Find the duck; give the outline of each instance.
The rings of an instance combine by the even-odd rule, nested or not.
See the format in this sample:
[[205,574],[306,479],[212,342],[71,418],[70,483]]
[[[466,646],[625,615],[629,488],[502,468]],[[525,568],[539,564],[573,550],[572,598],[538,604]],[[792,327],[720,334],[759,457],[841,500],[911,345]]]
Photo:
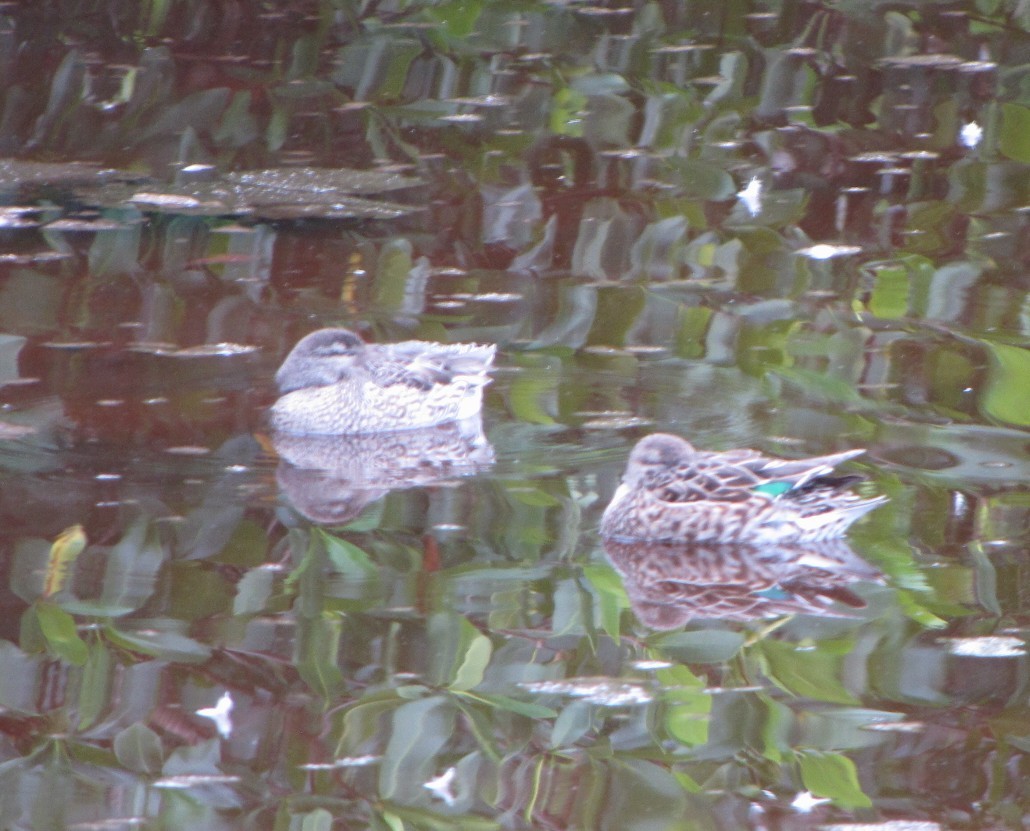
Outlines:
[[818,542],[841,537],[856,520],[887,501],[885,496],[865,498],[848,489],[860,476],[832,476],[835,467],[866,452],[862,448],[797,460],[775,458],[747,448],[712,453],[696,449],[686,440],[673,434],[655,433],[640,440],[632,450],[622,479],[601,519],[600,536],[626,542],[725,543],[757,545]]
[[324,328],[308,334],[295,345],[274,376],[280,397],[270,409],[270,426],[274,432],[301,435],[366,435],[418,429],[480,417],[484,388],[487,384],[497,346],[468,343],[445,344],[415,340],[389,344],[369,344],[354,332],[344,328]]

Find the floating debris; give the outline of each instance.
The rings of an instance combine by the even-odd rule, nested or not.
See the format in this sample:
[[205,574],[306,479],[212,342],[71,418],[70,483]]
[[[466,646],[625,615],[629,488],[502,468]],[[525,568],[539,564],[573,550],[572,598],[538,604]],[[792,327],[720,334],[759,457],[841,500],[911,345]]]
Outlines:
[[957,638],[945,639],[951,653],[959,656],[997,658],[1020,657],[1026,655],[1026,643],[1020,638],[1009,636],[983,636],[981,637]]
[[959,141],[962,146],[973,149],[979,145],[982,140],[983,134],[983,130],[974,120],[964,125],[959,132]]
[[748,183],[745,188],[738,192],[737,196],[739,200],[745,207],[752,217],[756,216],[761,212],[762,192],[763,186],[761,180],[755,175]]
[[430,791],[436,797],[440,799],[448,806],[452,806],[456,801],[456,797],[453,791],[453,785],[456,775],[456,768],[452,766],[440,775],[424,783],[423,787]]
[[227,784],[234,784],[241,781],[241,777],[236,775],[198,774],[191,775],[186,774],[177,776],[166,777],[153,782],[154,787],[166,789],[188,789],[204,785]]
[[806,790],[798,793],[791,803],[791,807],[796,811],[804,814],[809,813],[817,806],[831,802],[830,798],[823,798],[815,797],[811,792]]
[[86,232],[115,231],[130,227],[127,223],[106,219],[95,219],[91,220],[66,218],[47,223],[44,227],[47,231],[74,232]]
[[150,207],[158,207],[169,210],[186,210],[200,207],[202,203],[193,197],[174,194],[142,192],[133,195],[128,201]]
[[176,358],[219,357],[250,354],[260,351],[258,346],[242,344],[224,342],[220,343],[204,344],[161,353]]
[[575,678],[562,681],[547,681],[518,684],[525,690],[538,694],[560,694],[583,699],[602,706],[619,706],[645,704],[653,700],[652,693],[640,685],[607,678]]
[[214,707],[202,708],[195,711],[198,716],[210,719],[214,722],[219,735],[224,739],[228,739],[232,731],[231,713],[234,706],[233,700],[227,690],[218,700]]
[[820,243],[800,249],[796,252],[800,255],[815,260],[824,260],[848,256],[861,253],[862,248],[858,246],[839,244]]

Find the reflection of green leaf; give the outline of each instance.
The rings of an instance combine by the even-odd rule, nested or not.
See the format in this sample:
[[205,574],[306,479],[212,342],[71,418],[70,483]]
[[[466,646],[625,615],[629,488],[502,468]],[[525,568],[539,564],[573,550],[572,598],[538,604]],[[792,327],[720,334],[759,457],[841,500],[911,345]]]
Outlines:
[[602,628],[608,635],[618,642],[621,629],[620,623],[622,611],[630,607],[629,600],[621,580],[615,571],[609,566],[590,564],[583,567],[583,573],[595,594]]
[[404,703],[393,712],[390,737],[380,765],[379,792],[383,799],[411,802],[421,794],[422,784],[435,774],[437,756],[447,744],[453,734],[455,709],[452,703],[442,696],[437,696]]
[[327,700],[332,698],[339,690],[343,682],[343,676],[338,664],[342,625],[342,621],[337,615],[323,614],[314,617],[298,619],[297,642],[296,646],[297,656],[296,661],[298,672],[311,689]]
[[84,730],[93,725],[109,705],[113,675],[113,661],[111,650],[103,640],[94,640],[89,646],[89,654],[82,675],[77,702],[78,730]]
[[481,682],[492,653],[492,645],[489,639],[461,615],[441,612],[432,616],[429,621],[427,634],[429,642],[429,678],[433,684],[446,685],[457,690],[470,690]]
[[334,822],[332,814],[327,810],[323,808],[316,808],[303,816],[300,827],[302,831],[331,831]]
[[429,11],[430,15],[442,24],[445,31],[453,37],[464,38],[471,34],[482,11],[482,0],[452,0],[434,7]]
[[573,701],[566,705],[562,710],[555,721],[552,730],[550,743],[552,748],[568,747],[574,744],[586,734],[592,728],[594,706],[583,701]]
[[88,655],[87,644],[79,637],[75,622],[72,616],[56,605],[44,602],[37,602],[33,607],[42,633],[50,650],[62,659],[78,666],[85,665]]
[[721,167],[698,159],[674,159],[669,160],[668,164],[672,166],[685,193],[693,197],[708,200],[723,200],[731,198],[737,189],[732,176]]
[[550,397],[556,388],[558,380],[556,377],[524,373],[516,376],[513,381],[510,388],[510,400],[511,408],[515,417],[521,421],[538,424],[554,424],[555,420],[546,410],[542,400],[545,396]]
[[997,420],[1023,427],[1030,426],[1030,350],[1008,345],[987,343],[988,354],[991,358],[986,387],[981,400],[981,406],[988,415]]
[[556,711],[546,706],[517,700],[504,695],[494,694],[474,693],[462,692],[463,697],[481,702],[495,708],[531,718],[552,718],[557,715]]
[[729,660],[735,656],[744,644],[745,638],[741,633],[728,630],[712,630],[678,632],[659,636],[650,640],[650,644],[659,650],[662,655],[686,663],[719,663]]
[[874,270],[874,285],[869,302],[869,310],[878,317],[885,319],[902,317],[908,312],[909,280],[907,270],[901,266],[884,266]]
[[334,752],[336,756],[356,755],[368,751],[381,732],[382,717],[400,705],[398,699],[388,691],[367,696],[363,700],[347,709],[342,720],[342,727],[339,731],[339,740]]
[[114,643],[126,649],[155,657],[164,660],[185,663],[200,663],[210,658],[211,648],[178,632],[156,629],[162,621],[153,620],[149,621],[136,621],[137,625],[149,627],[137,631],[125,630],[108,627],[104,630],[107,637]]
[[769,640],[763,640],[761,647],[768,664],[768,673],[771,679],[784,689],[797,695],[825,702],[844,704],[854,704],[858,702],[840,681],[841,670],[841,657],[834,654],[827,654],[817,646],[811,650],[801,650],[792,644]]
[[482,681],[492,653],[492,645],[488,637],[477,632],[465,651],[464,657],[454,674],[454,679],[450,686],[454,690],[467,690],[472,689],[479,685]]
[[805,787],[815,796],[833,799],[835,803],[844,808],[860,808],[871,807],[872,803],[868,796],[863,792],[859,783],[855,766],[851,759],[838,754],[812,751],[803,751],[799,756],[801,775]]
[[678,695],[678,702],[666,711],[665,725],[670,735],[685,746],[694,746],[703,744],[708,740],[709,718],[712,705],[712,696],[699,691],[690,694],[689,698]]
[[317,533],[321,537],[333,567],[336,571],[352,579],[365,579],[378,575],[378,570],[369,558],[368,554],[357,546],[347,541],[318,529]]
[[1020,162],[1030,163],[1030,108],[1011,102],[1001,104],[1002,116],[999,143],[1001,152],[1008,157]]
[[663,698],[671,703],[665,711],[665,726],[671,736],[684,745],[693,746],[705,743],[708,739],[709,719],[712,706],[712,695],[704,692],[704,683],[685,666],[680,665],[660,670],[656,676],[663,689]]
[[116,758],[121,765],[134,773],[151,775],[159,773],[162,767],[163,757],[160,739],[156,733],[141,723],[136,723],[126,728],[116,735],[113,742],[113,747]]
[[499,822],[486,818],[468,814],[453,814],[445,815],[435,811],[392,804],[390,811],[382,814],[384,822],[388,822],[390,831],[405,831],[405,829],[427,829],[427,831],[495,831],[503,826]]
[[582,112],[587,104],[587,96],[567,86],[558,90],[553,97],[550,121],[551,131],[556,134],[577,137],[581,137],[583,133],[583,125]]
[[917,602],[915,598],[907,592],[898,590],[895,594],[900,607],[906,615],[926,628],[938,629],[946,627],[948,622],[935,615]]
[[844,380],[816,371],[796,367],[770,366],[768,371],[799,387],[805,395],[815,399],[832,402],[853,404],[862,402],[862,396],[850,385]]

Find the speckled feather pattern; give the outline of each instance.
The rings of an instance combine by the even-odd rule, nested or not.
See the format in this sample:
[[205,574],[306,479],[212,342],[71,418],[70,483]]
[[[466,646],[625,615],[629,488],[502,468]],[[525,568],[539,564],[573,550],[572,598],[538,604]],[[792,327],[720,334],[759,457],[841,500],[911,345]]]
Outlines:
[[271,410],[270,419],[273,429],[289,433],[311,435],[370,434],[422,428],[473,417],[481,411],[483,388],[488,382],[495,349],[493,345],[463,344],[451,345],[411,340],[389,345],[366,344],[346,329],[323,329],[300,340],[275,376],[282,394]]
[[858,450],[800,460],[776,459],[747,449],[716,453],[698,451],[682,438],[666,434],[655,434],[640,441],[632,452],[622,482],[602,517],[601,532],[606,537],[630,541],[657,541],[699,543],[739,543],[762,544],[798,541],[815,542],[842,536],[854,521],[885,501],[884,497],[865,499],[845,488],[854,477],[831,478],[835,466],[863,452]]

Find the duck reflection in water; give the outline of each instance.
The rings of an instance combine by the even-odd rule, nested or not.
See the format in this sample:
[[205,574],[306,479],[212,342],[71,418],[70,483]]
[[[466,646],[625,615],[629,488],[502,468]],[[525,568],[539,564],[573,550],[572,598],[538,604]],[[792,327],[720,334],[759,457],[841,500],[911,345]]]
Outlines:
[[483,433],[481,417],[416,430],[399,431],[378,435],[310,436],[273,433],[270,440],[280,460],[276,476],[280,490],[302,515],[319,524],[344,524],[358,515],[370,504],[392,490],[439,484],[488,469],[494,462],[494,449]]
[[629,543],[606,539],[603,548],[622,578],[634,612],[643,623],[655,629],[676,629],[693,619],[716,619],[743,622],[795,614],[846,617],[867,604],[851,587],[858,582],[883,583],[880,572],[855,554],[844,540],[838,539],[816,543],[757,546],[737,544],[682,544],[654,542]]
[[298,511],[313,522],[343,525],[390,490],[437,484],[487,469],[494,461],[494,451],[483,432],[481,414],[482,396],[496,348],[492,345],[462,344],[446,345],[413,340],[390,345],[369,345],[346,329],[322,329],[299,341],[276,374],[280,397],[270,412],[271,442],[281,461],[276,474],[280,489]]

